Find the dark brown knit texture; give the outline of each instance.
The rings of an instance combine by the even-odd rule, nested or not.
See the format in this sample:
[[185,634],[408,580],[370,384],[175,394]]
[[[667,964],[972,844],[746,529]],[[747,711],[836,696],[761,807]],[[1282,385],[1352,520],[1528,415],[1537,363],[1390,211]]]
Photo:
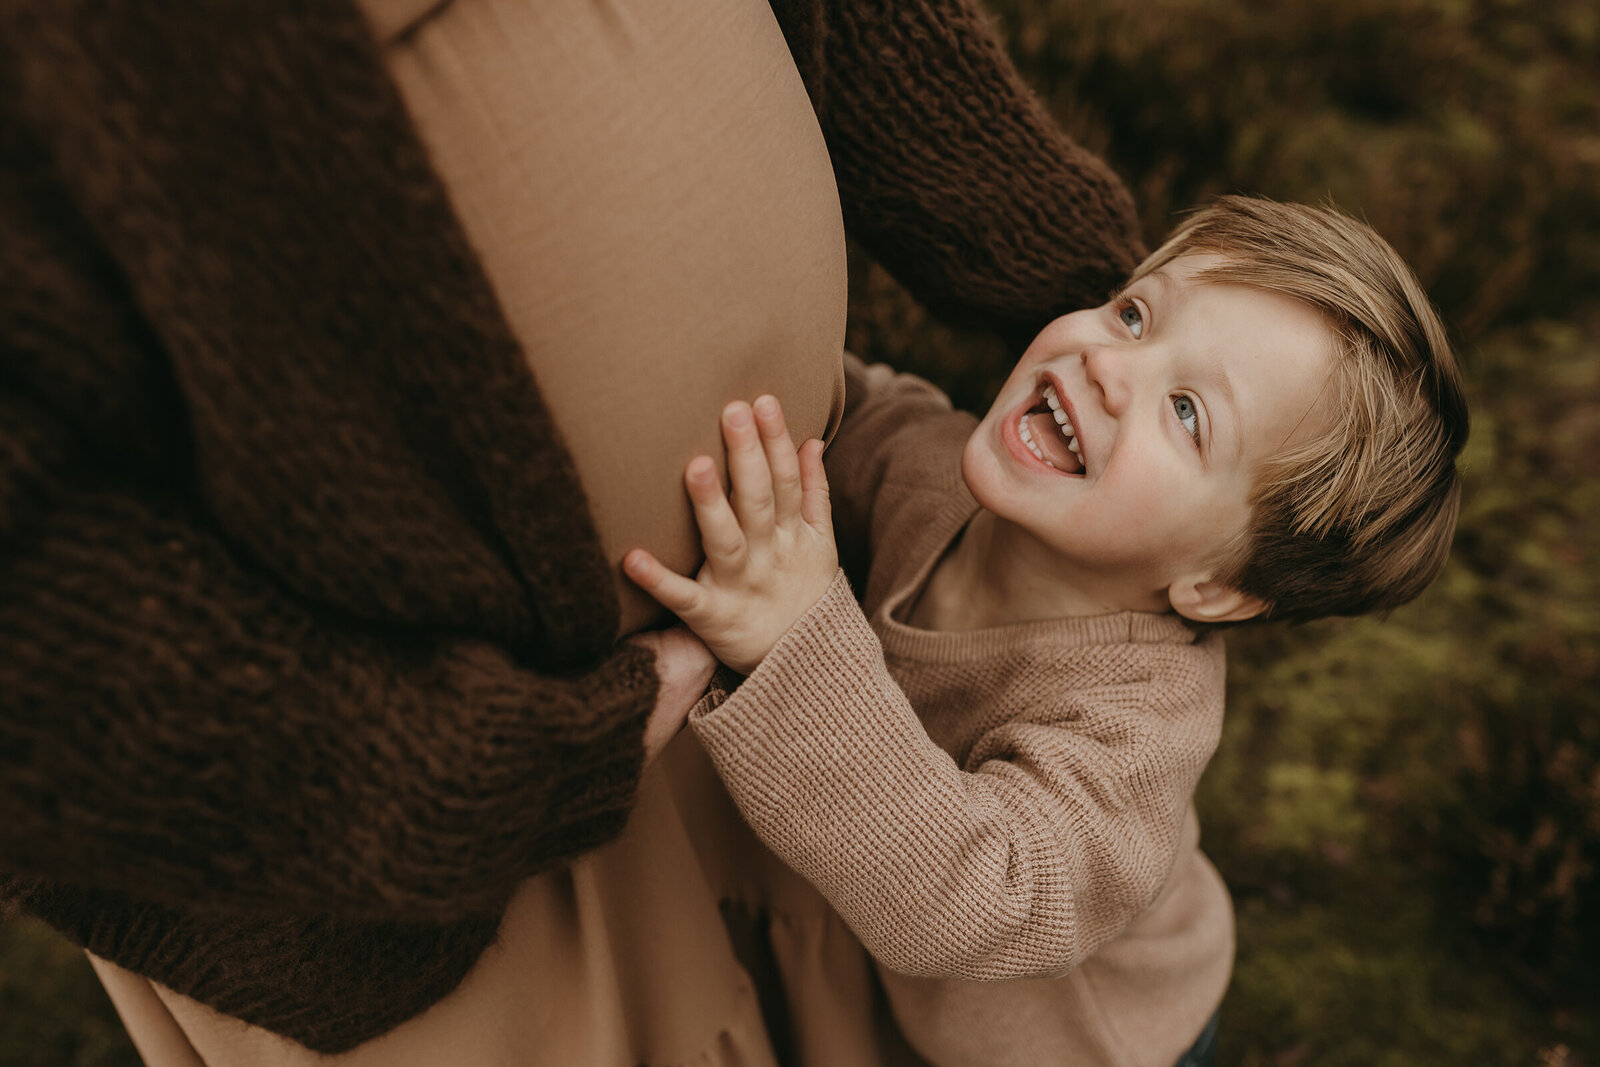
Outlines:
[[486,944],[515,884],[614,835],[631,803],[655,683],[647,654],[609,651],[617,611],[573,469],[354,11],[317,5],[137,5],[13,4],[5,7],[0,233],[0,337],[0,865],[25,880],[8,893],[94,951],[206,1002],[324,1050],[342,1049],[390,1028],[452,989]]
[[[515,884],[615,835],[631,803],[655,680],[648,655],[612,644],[617,608],[574,470],[359,17],[345,2],[0,0],[0,634],[0,890],[96,953],[220,1009],[326,1052],[349,1049],[423,1010],[455,986],[481,953]],[[850,5],[776,5],[830,141],[848,223],[934,309],[1002,327],[1037,323],[1065,304],[1099,297],[1137,257],[1132,208],[1113,175],[1050,127],[974,11],[941,1],[882,15]]]
[[995,329],[1023,343],[1055,315],[1101,303],[1144,256],[1136,216],[1127,188],[1103,161],[1066,138],[1010,62],[985,12],[967,0],[862,5],[858,0],[772,0],[819,117],[832,157],[847,229],[932,311],[948,321]]

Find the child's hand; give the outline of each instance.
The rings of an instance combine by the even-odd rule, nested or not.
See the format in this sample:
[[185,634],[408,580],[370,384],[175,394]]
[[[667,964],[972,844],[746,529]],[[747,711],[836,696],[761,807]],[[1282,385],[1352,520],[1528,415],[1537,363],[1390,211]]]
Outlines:
[[796,453],[776,398],[763,396],[752,406],[737,401],[723,410],[722,427],[732,488],[732,504],[724,494],[710,457],[699,456],[687,465],[685,479],[707,558],[695,580],[671,571],[645,550],[635,549],[624,558],[626,572],[639,586],[682,619],[722,662],[742,673],[752,672],[785,632],[828,590],[838,566],[820,441],[812,439]]

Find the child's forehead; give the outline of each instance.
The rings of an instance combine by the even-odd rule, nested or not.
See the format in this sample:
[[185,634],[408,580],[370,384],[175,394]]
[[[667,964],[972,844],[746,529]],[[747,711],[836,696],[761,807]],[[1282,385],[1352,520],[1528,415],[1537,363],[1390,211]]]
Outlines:
[[1242,312],[1255,316],[1272,314],[1274,310],[1291,309],[1300,319],[1303,333],[1336,341],[1340,334],[1322,308],[1242,268],[1239,260],[1214,252],[1194,252],[1174,257],[1147,271],[1136,272],[1123,291],[1139,285],[1176,306],[1194,303],[1208,306],[1224,305],[1236,314]]
[[1229,262],[1229,258],[1214,250],[1198,249],[1181,250],[1163,247],[1154,251],[1135,267],[1128,279],[1130,285],[1145,278],[1158,274],[1188,273],[1196,269],[1203,269]]
[[1230,276],[1230,268],[1237,268],[1240,264],[1233,258],[1214,251],[1192,251],[1157,259],[1154,255],[1139,266],[1130,277],[1129,286],[1145,280],[1175,293],[1207,285],[1228,284],[1234,281]]
[[1229,277],[1226,269],[1234,262],[1218,254],[1191,254],[1176,257],[1145,275],[1145,294],[1166,307],[1168,320],[1205,375],[1210,394],[1206,399],[1231,416],[1234,457],[1252,465],[1262,464],[1333,430],[1340,336],[1320,310],[1297,297]]

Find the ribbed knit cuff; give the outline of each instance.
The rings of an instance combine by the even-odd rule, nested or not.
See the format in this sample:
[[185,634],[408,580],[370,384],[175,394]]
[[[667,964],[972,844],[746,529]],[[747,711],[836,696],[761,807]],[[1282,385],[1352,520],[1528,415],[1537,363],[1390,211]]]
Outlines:
[[858,675],[856,665],[863,654],[881,659],[879,643],[858,603],[842,569],[838,571],[822,597],[782,636],[758,667],[720,700],[704,701],[691,711],[689,722],[705,740],[714,739],[750,712],[782,714],[787,711],[799,716],[803,711],[791,697],[792,693],[832,689]]

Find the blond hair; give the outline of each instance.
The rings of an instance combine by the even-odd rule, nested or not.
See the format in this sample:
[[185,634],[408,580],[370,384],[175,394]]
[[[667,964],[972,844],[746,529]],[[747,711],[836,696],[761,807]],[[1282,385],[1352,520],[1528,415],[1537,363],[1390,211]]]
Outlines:
[[1215,253],[1224,261],[1198,273],[1199,280],[1247,285],[1292,297],[1322,313],[1339,342],[1325,404],[1336,405],[1328,431],[1273,458],[1262,473],[1251,497],[1251,523],[1218,560],[1217,580],[1267,603],[1267,617],[1297,620],[1384,610],[1413,599],[1437,576],[1447,556],[1459,508],[1460,477],[1456,461],[1467,437],[1469,419],[1460,374],[1442,322],[1407,263],[1370,227],[1334,209],[1228,195],[1193,215],[1135,270],[1133,281],[1186,254]]

